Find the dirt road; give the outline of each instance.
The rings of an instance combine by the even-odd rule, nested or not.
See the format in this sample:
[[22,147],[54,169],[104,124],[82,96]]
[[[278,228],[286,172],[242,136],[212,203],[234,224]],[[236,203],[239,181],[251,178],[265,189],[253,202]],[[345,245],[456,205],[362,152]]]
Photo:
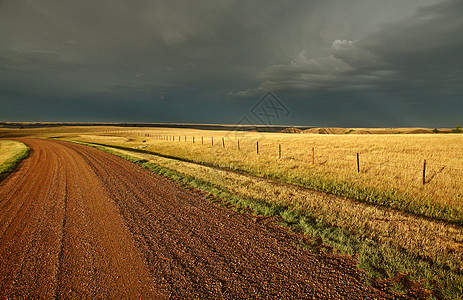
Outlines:
[[0,298],[147,298],[189,298],[228,299],[245,298],[394,299],[394,294],[374,289],[364,283],[352,258],[332,254],[315,255],[294,245],[297,240],[283,228],[257,221],[254,217],[209,203],[203,193],[183,188],[122,159],[89,147],[64,142],[32,139],[20,139],[31,148],[30,156],[20,165],[19,169],[0,184]]

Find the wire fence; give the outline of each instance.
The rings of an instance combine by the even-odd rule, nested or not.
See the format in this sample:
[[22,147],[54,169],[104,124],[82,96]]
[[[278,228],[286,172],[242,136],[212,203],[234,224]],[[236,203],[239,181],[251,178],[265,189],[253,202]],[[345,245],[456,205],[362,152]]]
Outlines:
[[280,143],[273,143],[259,144],[259,139],[252,142],[248,140],[244,142],[239,139],[232,139],[228,137],[214,137],[179,135],[158,135],[130,130],[112,130],[103,132],[107,134],[122,133],[128,133],[139,136],[165,141],[185,142],[190,143],[230,149],[238,151],[252,151],[259,155],[273,155],[277,159],[291,159],[311,164],[315,167],[322,167],[333,168],[333,163],[337,166],[344,164],[343,169],[351,168],[352,171],[360,174],[379,170],[393,173],[406,171],[408,175],[419,180],[420,184],[426,185],[439,179],[439,177],[445,177],[444,181],[450,181],[457,184],[461,184],[463,176],[463,167],[441,163],[432,159],[420,159],[416,158],[412,163],[401,160],[397,161],[366,152],[354,152],[347,149],[339,149],[339,154],[325,153],[314,147],[308,149],[305,154],[296,156],[293,148],[287,147]]
[[[417,177],[421,176],[421,182],[424,186],[439,176],[445,175],[451,176],[454,181],[459,182],[463,176],[463,167],[445,164],[428,159],[424,159],[420,161],[417,158],[413,164],[402,161],[394,161],[390,159],[384,159],[376,154],[362,153],[357,152],[348,154],[345,149],[338,155],[319,153],[315,147],[313,148],[309,150],[307,155],[297,158],[305,161],[309,160],[314,165],[324,165],[330,162],[341,163],[352,166],[352,169],[358,173],[365,173],[373,168],[382,169],[406,170],[410,173],[412,173]],[[160,135],[154,135],[147,133],[144,136],[166,141],[181,141],[195,143],[208,144],[214,147],[214,136],[206,139],[202,135],[199,139],[192,136],[183,136],[182,140],[180,136]],[[285,159],[285,152],[290,153],[289,158],[292,158],[293,149],[284,149],[281,143],[259,144],[259,140],[256,140],[253,147],[256,154],[262,154],[265,146],[266,150],[266,154],[270,154],[268,148],[274,149],[275,155],[278,159]],[[244,144],[240,143],[240,139],[234,140],[232,144],[230,139],[226,145],[224,137],[215,140],[216,144],[224,148],[231,148],[240,151],[244,149]],[[247,141],[248,151],[251,143]]]

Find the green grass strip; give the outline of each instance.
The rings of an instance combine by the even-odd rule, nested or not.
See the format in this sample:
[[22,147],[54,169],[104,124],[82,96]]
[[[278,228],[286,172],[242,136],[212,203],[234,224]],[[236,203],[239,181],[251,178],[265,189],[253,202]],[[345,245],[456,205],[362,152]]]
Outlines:
[[1,181],[6,178],[9,174],[13,172],[22,160],[26,158],[29,154],[29,150],[30,150],[25,144],[21,143],[23,146],[24,144],[24,149],[21,150],[16,153],[12,156],[7,159],[2,163],[0,165],[0,181]]

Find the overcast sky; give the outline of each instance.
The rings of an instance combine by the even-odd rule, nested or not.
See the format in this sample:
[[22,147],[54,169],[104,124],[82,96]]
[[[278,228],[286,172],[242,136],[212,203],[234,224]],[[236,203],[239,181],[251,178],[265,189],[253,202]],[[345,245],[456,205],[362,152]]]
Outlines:
[[247,123],[262,123],[251,110],[269,90],[289,112],[274,119],[274,123],[289,125],[398,127],[403,126],[452,127],[463,124],[463,0],[383,0],[219,1],[81,0],[0,0],[0,121],[71,121],[237,123],[244,118]]

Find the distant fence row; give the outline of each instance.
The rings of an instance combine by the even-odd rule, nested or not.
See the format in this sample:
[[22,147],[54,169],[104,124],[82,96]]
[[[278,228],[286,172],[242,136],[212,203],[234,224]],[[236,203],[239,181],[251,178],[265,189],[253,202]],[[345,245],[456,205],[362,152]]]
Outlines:
[[[333,157],[318,153],[316,147],[308,148],[308,155],[298,158],[316,166],[320,166],[325,164],[330,160],[334,160],[337,162],[343,162],[348,166],[352,166],[352,170],[358,173],[363,173],[367,171],[372,167],[402,170],[408,170],[416,178],[420,177],[420,184],[425,185],[444,173],[451,178],[453,182],[461,183],[463,178],[463,168],[446,164],[438,163],[424,159],[418,164],[407,165],[402,162],[392,162],[389,160],[380,159],[377,155],[373,158],[369,157],[368,153],[354,153]],[[207,145],[230,149],[231,148],[239,151],[244,150],[242,142],[238,139],[231,140],[227,137],[216,138],[212,137],[179,135],[156,135],[149,133],[142,133],[129,130],[103,131],[106,133],[131,133],[143,137],[147,137],[167,141],[188,142],[196,144]],[[265,144],[266,154],[268,154],[268,147],[274,148],[275,157],[279,159],[283,159],[285,150],[281,144],[272,143],[271,145]],[[256,140],[252,148],[257,155],[262,154],[263,144]],[[246,144],[246,150],[249,150],[249,140]],[[291,152],[287,148],[286,151]]]
[[[444,164],[434,163],[430,164],[428,160],[422,160],[421,165],[406,165],[402,163],[392,163],[386,160],[381,161],[375,156],[374,161],[361,159],[365,156],[368,157],[368,154],[356,153],[334,158],[337,162],[344,162],[352,165],[352,169],[360,173],[372,166],[387,168],[407,169],[412,172],[417,172],[416,176],[421,176],[420,182],[424,185],[428,183],[441,173],[449,174],[457,180],[463,177],[463,168]],[[222,148],[233,148],[238,151],[243,150],[243,145],[239,139],[234,139],[232,146],[230,140],[224,137],[219,138],[199,136],[155,135],[147,133],[139,133],[138,135],[166,141],[187,142],[205,145],[218,146]],[[327,162],[327,158],[323,157],[316,153],[317,148],[313,147],[308,149],[310,153],[304,158],[309,158],[311,165],[319,164],[323,164]],[[283,151],[282,144],[271,145],[275,150],[275,157],[279,159],[283,158]],[[253,147],[254,151],[258,156],[262,151],[262,144],[259,144],[259,140],[256,140]],[[247,145],[249,151],[249,141]],[[270,146],[266,144],[266,148]]]

